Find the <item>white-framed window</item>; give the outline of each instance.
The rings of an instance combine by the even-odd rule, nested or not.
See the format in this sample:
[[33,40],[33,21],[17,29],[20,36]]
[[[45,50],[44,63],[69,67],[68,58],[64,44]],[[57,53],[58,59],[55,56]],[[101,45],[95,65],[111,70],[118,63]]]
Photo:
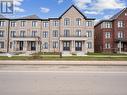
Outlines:
[[0,48],[4,48],[4,42],[0,41]]
[[32,31],[32,32],[31,36],[34,37],[38,36],[37,35],[36,36],[37,32],[38,31]]
[[16,27],[16,21],[11,21],[11,27]]
[[53,37],[58,37],[58,30],[53,30]]
[[48,49],[48,42],[44,42],[43,47],[44,49]]
[[43,38],[47,38],[48,36],[48,31],[43,31]]
[[90,49],[92,48],[92,42],[87,42],[87,48]]
[[11,37],[16,37],[16,31],[11,31]]
[[58,48],[58,41],[53,41],[53,48]]
[[77,29],[79,30],[76,30],[76,37],[81,37],[81,30]]
[[111,48],[111,47],[110,43],[105,43],[105,48],[107,49]]
[[59,26],[59,22],[56,20],[53,21],[53,26]]
[[25,31],[20,31],[20,37],[25,37]]
[[69,37],[70,35],[70,30],[66,29],[64,31],[64,37]]
[[5,21],[0,21],[0,27],[4,27],[5,25]]
[[105,38],[110,38],[111,37],[111,33],[109,32],[105,32]]
[[124,22],[122,21],[118,21],[118,28],[120,28],[124,27]]
[[43,27],[48,27],[49,26],[49,22],[48,21],[44,21],[43,23]]
[[37,27],[37,21],[32,21],[32,27]]
[[119,32],[118,33],[118,38],[123,38],[124,36],[123,32],[121,31]]
[[25,27],[25,25],[26,21],[21,21],[21,27]]
[[85,24],[87,27],[92,27],[93,25],[93,21],[86,21]]
[[2,30],[0,30],[0,37],[4,37],[4,31]]
[[80,26],[81,24],[81,18],[76,18],[76,25]]
[[104,22],[101,24],[101,28],[112,28],[112,22]]
[[92,31],[88,30],[86,32],[86,36],[88,37],[92,37]]
[[64,25],[66,26],[70,25],[70,19],[69,18],[65,18],[64,21]]

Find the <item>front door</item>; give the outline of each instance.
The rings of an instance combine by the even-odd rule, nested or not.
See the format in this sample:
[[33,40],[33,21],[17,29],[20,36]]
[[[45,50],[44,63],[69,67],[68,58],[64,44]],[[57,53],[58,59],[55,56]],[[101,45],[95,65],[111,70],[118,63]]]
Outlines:
[[23,49],[23,45],[24,45],[23,41],[20,41],[19,44],[19,50],[22,51]]
[[80,41],[76,41],[75,44],[75,50],[78,51],[82,51],[82,42]]
[[36,50],[36,42],[32,41],[31,44],[31,50],[34,51]]
[[70,51],[70,41],[64,41],[63,44],[63,51]]

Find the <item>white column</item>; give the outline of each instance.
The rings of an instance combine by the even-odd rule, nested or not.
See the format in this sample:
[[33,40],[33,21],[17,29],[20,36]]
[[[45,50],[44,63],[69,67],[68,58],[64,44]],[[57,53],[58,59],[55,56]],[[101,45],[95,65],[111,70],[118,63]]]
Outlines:
[[120,49],[122,49],[121,40],[119,43],[119,52],[120,54],[122,50]]
[[60,41],[60,45],[59,43],[60,48],[60,52],[64,51],[63,50],[63,41]]
[[27,41],[24,41],[23,44],[23,51],[27,51]]
[[82,42],[84,43],[83,47],[84,45],[84,53],[87,54],[87,42],[86,41]]
[[75,41],[73,39],[71,42],[71,53],[74,53],[75,51]]

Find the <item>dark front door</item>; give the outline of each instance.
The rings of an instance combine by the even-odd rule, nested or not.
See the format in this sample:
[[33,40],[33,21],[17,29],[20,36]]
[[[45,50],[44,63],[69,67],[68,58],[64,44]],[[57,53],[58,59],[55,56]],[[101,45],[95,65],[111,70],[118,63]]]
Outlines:
[[70,51],[70,41],[64,41],[63,44],[63,50],[66,51]]
[[36,42],[32,41],[31,44],[31,49],[32,51],[36,50]]
[[20,41],[19,44],[19,49],[20,51],[23,50],[23,45],[24,45],[23,41]]
[[82,51],[82,42],[80,41],[76,41],[75,44],[75,50],[78,51]]

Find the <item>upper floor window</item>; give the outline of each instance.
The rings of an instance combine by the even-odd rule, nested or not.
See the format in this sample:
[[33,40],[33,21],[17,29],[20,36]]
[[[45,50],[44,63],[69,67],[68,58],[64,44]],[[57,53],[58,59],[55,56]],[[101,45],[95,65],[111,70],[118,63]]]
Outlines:
[[11,21],[11,27],[16,27],[16,22],[15,21]]
[[46,38],[48,37],[48,31],[43,31],[43,37]]
[[59,26],[59,22],[57,21],[53,21],[53,26]]
[[37,27],[37,21],[32,21],[32,27]]
[[58,48],[58,41],[53,41],[53,48]]
[[53,37],[58,37],[58,30],[53,30]]
[[0,37],[4,37],[4,31],[2,30],[0,30]]
[[16,31],[11,31],[11,37],[16,37]]
[[110,38],[111,37],[111,33],[109,32],[105,32],[105,38]]
[[70,30],[64,30],[64,37],[69,37],[70,35]]
[[124,22],[122,21],[118,21],[118,28],[124,27]]
[[124,34],[123,36],[123,32],[118,32],[118,38],[123,38]]
[[79,37],[81,36],[81,30],[76,30],[76,36]]
[[25,35],[25,31],[20,31],[20,37],[24,37]]
[[49,26],[49,22],[48,21],[44,21],[46,22],[43,22],[43,27],[48,27]]
[[93,22],[91,21],[86,21],[86,26],[88,27],[92,27],[93,26]]
[[1,41],[0,44],[0,48],[4,48],[4,42]]
[[92,37],[92,31],[86,31],[86,36],[88,37]]
[[81,24],[81,18],[76,18],[76,25],[80,26]]
[[37,31],[32,31],[32,35],[30,36],[35,37],[36,37],[36,35]]
[[104,22],[101,24],[101,28],[112,28],[112,22]]
[[107,49],[111,48],[111,47],[110,43],[105,43],[105,48]]
[[27,21],[21,21],[21,27],[24,27],[26,22]]
[[6,26],[5,25],[5,21],[0,21],[0,27]]
[[66,26],[70,25],[70,19],[69,18],[65,18],[64,21],[64,25]]

